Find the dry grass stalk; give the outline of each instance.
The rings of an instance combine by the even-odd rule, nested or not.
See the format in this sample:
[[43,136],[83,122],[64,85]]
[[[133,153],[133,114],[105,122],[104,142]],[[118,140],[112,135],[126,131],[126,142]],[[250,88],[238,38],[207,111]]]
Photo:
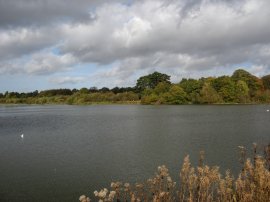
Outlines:
[[[158,170],[154,177],[147,180],[147,182],[141,184],[137,183],[132,186],[128,183],[115,182],[111,183],[112,190],[110,191],[105,188],[99,191],[95,191],[94,194],[98,199],[99,202],[129,202],[182,202],[269,202],[270,200],[270,150],[270,144],[264,148],[264,155],[262,156],[258,155],[258,148],[256,144],[253,145],[253,160],[247,159],[246,156],[246,149],[241,146],[240,149],[240,162],[242,166],[242,170],[236,180],[234,178],[228,170],[223,178],[219,171],[219,167],[210,167],[204,164],[204,153],[200,152],[200,157],[199,164],[197,168],[192,167],[188,156],[185,157],[180,173],[180,177],[179,188],[176,187],[176,182],[173,181],[169,174],[169,170],[164,165],[158,167]],[[82,202],[90,202],[90,199],[84,195],[82,195],[79,200]]]

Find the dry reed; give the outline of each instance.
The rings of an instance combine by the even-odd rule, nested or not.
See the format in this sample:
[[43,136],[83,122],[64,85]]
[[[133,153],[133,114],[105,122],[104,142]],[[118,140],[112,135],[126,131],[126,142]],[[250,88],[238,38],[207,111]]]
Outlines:
[[[242,166],[240,173],[236,179],[231,175],[230,171],[226,171],[225,175],[222,176],[217,166],[211,167],[204,165],[204,153],[200,152],[200,159],[197,167],[192,167],[188,156],[185,157],[180,173],[180,178],[179,187],[176,186],[176,182],[173,181],[169,174],[169,170],[164,166],[159,166],[157,172],[154,177],[149,179],[144,183],[138,183],[131,185],[128,183],[115,182],[111,183],[111,191],[105,188],[99,191],[95,191],[94,194],[97,198],[99,202],[129,202],[183,202],[270,202],[270,144],[261,151],[258,150],[258,146],[254,143],[253,148],[253,159],[246,158],[246,149],[239,145],[240,153],[240,162]],[[88,202],[91,200],[83,194],[78,200],[82,202]]]

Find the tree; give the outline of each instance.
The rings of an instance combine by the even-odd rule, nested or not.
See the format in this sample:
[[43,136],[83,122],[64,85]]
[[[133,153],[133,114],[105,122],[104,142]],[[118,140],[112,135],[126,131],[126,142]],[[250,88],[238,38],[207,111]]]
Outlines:
[[221,97],[222,95],[223,100],[226,102],[235,102],[235,98],[236,94],[235,89],[235,82],[228,76],[222,76],[217,78],[212,81],[212,85],[217,92],[218,92]]
[[176,85],[172,85],[172,86],[169,91],[168,93],[164,94],[164,98],[166,103],[171,104],[186,104],[187,102],[187,95],[185,91],[180,86]]
[[202,81],[197,80],[193,79],[188,79],[184,78],[180,81],[179,85],[183,88],[185,92],[189,94],[193,92],[199,93],[201,89],[203,84]]
[[158,83],[158,84],[154,89],[154,93],[157,93],[155,94],[160,95],[164,93],[169,91],[170,87],[170,84],[169,84],[165,82],[162,82]]
[[115,94],[120,93],[121,92],[119,87],[115,87],[110,90]]
[[199,99],[198,99],[200,95],[199,96],[200,91],[202,88],[204,82],[201,78],[200,80],[190,79],[183,78],[180,82],[179,84],[187,94],[187,97],[190,102],[194,103],[198,103],[199,101]]
[[[144,104],[153,104],[157,103],[160,98],[159,97],[159,96],[154,93],[151,93],[151,94],[143,96],[141,100],[141,103]],[[160,102],[159,104],[161,104]]]
[[73,94],[79,91],[78,89],[74,88],[73,87],[72,92]]
[[40,92],[39,95],[41,97],[50,97],[58,95],[72,95],[72,91],[69,89],[52,89],[48,90],[45,90]]
[[257,77],[242,69],[237,69],[233,74],[231,78],[235,81],[237,81],[241,80],[246,82],[249,88],[249,93],[252,97],[256,95],[257,91],[262,91],[264,87],[263,84],[263,82]]
[[98,88],[94,86],[92,87],[90,87],[89,90],[90,93],[94,93],[98,92]]
[[223,101],[221,97],[217,92],[210,84],[211,83],[206,82],[203,87],[201,91],[200,92],[201,97],[200,98],[200,102],[202,103],[204,103],[211,104],[224,102]]
[[239,103],[244,103],[248,102],[249,98],[249,90],[248,86],[245,81],[239,80],[238,82],[237,80],[235,92],[236,92],[236,101]]
[[261,79],[263,83],[265,89],[266,89],[270,90],[270,75],[265,75],[267,76],[263,76]]
[[170,83],[170,76],[166,75],[168,74],[163,74],[158,72],[154,72],[154,73],[144,76],[140,77],[137,81],[136,88],[138,92],[142,92],[143,90],[148,88],[153,89],[159,84],[157,83],[163,82],[171,84]]
[[105,87],[102,88],[98,91],[104,93],[106,92],[109,92],[111,90],[109,88]]
[[89,92],[89,90],[88,89],[84,87],[85,88],[81,88],[79,91],[80,94],[88,94]]

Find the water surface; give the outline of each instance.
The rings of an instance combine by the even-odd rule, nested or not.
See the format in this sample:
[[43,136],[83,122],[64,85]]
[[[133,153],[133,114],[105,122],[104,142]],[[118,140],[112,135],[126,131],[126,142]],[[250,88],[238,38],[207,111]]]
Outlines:
[[[41,202],[78,201],[78,197],[82,194],[92,195],[94,190],[109,186],[111,181],[118,180],[132,182],[145,180],[153,175],[157,167],[163,164],[167,165],[174,179],[178,180],[179,172],[184,156],[190,154],[192,162],[197,163],[199,150],[205,150],[207,163],[211,165],[220,165],[223,171],[229,169],[236,173],[239,169],[237,148],[238,144],[250,147],[254,141],[261,145],[270,142],[270,113],[265,111],[270,107],[265,105],[257,106],[253,105],[183,106],[104,105],[88,106],[22,106],[0,106],[0,202],[24,202],[37,201]],[[19,137],[23,132],[24,138]]]

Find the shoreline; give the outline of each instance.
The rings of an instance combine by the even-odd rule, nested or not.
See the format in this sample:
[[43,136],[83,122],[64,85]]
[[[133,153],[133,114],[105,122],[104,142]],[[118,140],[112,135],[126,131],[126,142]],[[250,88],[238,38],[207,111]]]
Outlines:
[[140,102],[142,101],[128,102],[124,102],[120,101],[122,102],[101,102],[83,103],[76,103],[72,104],[64,103],[23,103],[0,103],[0,106],[14,106],[18,105],[18,106],[22,105],[29,106],[36,106],[45,105],[43,106],[49,105],[53,105],[57,106],[57,105],[76,106],[82,106],[101,105],[133,105],[152,106],[192,106],[190,105],[199,106],[227,106],[231,105],[235,106],[244,105],[270,105],[270,103],[220,103],[202,104],[198,103],[198,104],[191,103],[181,104],[144,104]]

